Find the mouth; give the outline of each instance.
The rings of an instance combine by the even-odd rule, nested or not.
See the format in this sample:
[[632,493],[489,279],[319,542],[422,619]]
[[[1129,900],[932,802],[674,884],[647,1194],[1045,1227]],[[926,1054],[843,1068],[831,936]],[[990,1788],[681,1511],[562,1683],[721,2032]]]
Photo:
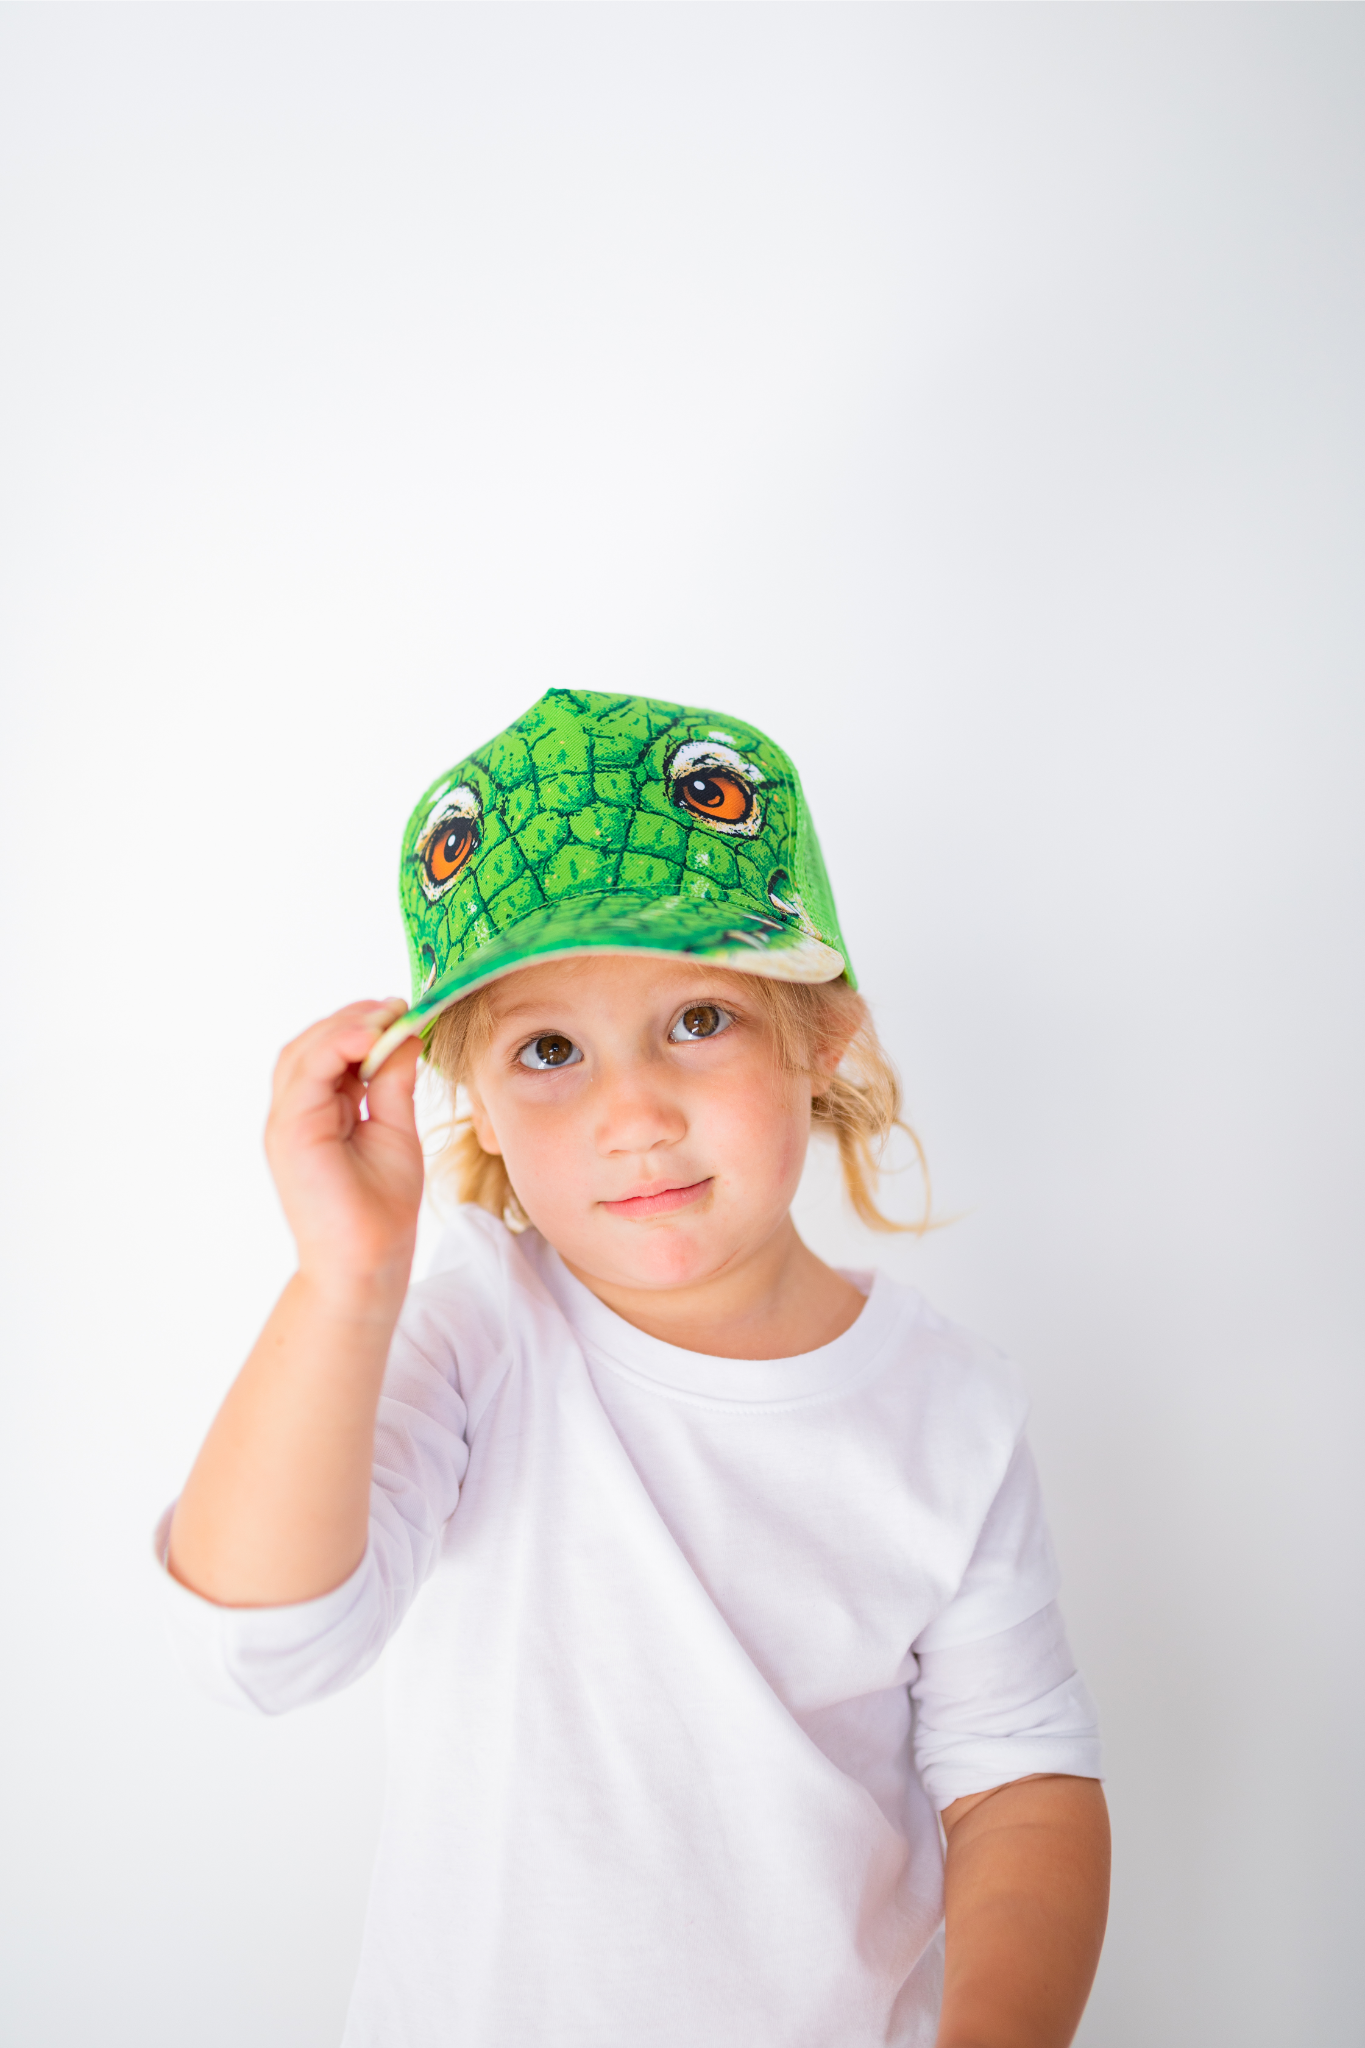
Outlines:
[[713,1186],[714,1176],[692,1184],[665,1188],[620,1200],[602,1202],[599,1206],[611,1214],[625,1218],[649,1217],[682,1209],[702,1199]]

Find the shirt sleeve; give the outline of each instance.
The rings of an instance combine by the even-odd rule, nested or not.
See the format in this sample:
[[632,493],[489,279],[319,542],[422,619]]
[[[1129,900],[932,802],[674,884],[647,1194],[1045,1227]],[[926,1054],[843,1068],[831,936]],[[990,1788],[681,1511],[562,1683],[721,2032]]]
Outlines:
[[1055,1599],[1058,1579],[1032,1456],[1021,1440],[992,1504],[958,1592],[913,1645],[917,1669],[910,1688],[915,1705],[914,1752],[921,1781],[940,1810],[958,1798],[1038,1773],[1102,1777],[1096,1711],[1072,1657]]
[[[197,1595],[165,1573],[168,1625],[180,1659],[200,1688],[221,1702],[270,1715],[325,1697],[358,1678],[374,1663],[436,1562],[444,1529],[455,1511],[468,1461],[465,1405],[456,1383],[454,1359],[417,1340],[422,1333],[400,1324],[392,1346],[377,1414],[368,1541],[363,1561],[344,1583],[313,1601],[266,1608],[223,1608]],[[172,1510],[166,1510],[155,1536],[158,1560],[165,1566]]]

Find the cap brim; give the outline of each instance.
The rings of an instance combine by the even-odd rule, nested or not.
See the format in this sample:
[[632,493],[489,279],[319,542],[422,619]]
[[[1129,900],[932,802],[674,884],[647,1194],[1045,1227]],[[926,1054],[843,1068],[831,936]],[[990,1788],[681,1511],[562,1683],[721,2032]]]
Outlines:
[[478,947],[423,991],[413,1007],[381,1034],[359,1070],[367,1082],[401,1042],[424,1033],[442,1012],[467,994],[525,966],[546,961],[605,954],[685,958],[778,980],[820,984],[845,973],[844,955],[810,932],[756,913],[751,898],[737,894],[694,901],[677,898],[630,897],[616,893],[571,899],[532,911],[504,935]]

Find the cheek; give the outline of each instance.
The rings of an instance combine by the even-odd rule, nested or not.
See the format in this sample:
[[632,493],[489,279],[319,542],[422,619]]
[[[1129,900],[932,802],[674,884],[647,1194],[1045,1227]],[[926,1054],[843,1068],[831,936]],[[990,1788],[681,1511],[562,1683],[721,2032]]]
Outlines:
[[580,1119],[574,1116],[571,1105],[528,1104],[511,1092],[499,1098],[496,1091],[487,1111],[510,1177],[523,1202],[538,1188],[553,1196],[556,1190],[582,1182],[584,1138]]
[[696,1106],[693,1128],[704,1134],[711,1155],[724,1166],[728,1178],[737,1184],[754,1187],[759,1183],[785,1182],[799,1178],[810,1136],[810,1099],[808,1087],[797,1077],[768,1073],[735,1077],[732,1084],[704,1094]]

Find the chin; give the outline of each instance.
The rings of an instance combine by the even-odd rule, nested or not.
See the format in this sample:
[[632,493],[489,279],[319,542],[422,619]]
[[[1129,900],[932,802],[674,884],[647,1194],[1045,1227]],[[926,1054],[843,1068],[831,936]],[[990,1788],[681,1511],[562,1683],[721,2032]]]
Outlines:
[[739,1247],[728,1241],[720,1242],[714,1232],[673,1229],[643,1230],[637,1225],[624,1225],[619,1233],[613,1230],[608,1241],[593,1243],[591,1265],[599,1272],[616,1276],[616,1285],[644,1289],[677,1288],[699,1284],[711,1278],[729,1264]]

